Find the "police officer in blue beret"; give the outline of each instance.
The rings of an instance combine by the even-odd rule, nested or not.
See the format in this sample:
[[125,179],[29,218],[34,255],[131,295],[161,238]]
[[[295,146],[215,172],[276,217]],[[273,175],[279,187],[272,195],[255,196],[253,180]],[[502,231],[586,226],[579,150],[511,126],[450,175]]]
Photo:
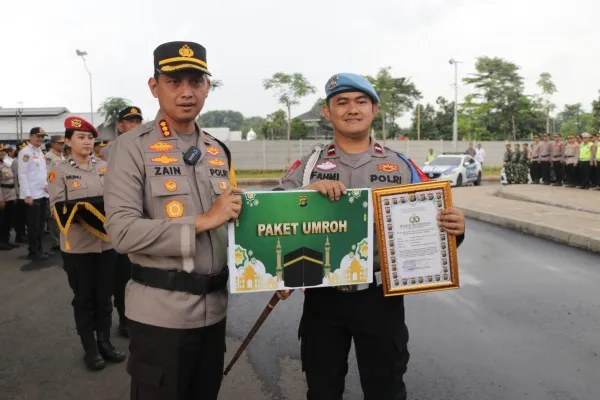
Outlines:
[[[407,328],[405,324],[403,296],[384,297],[381,284],[378,252],[375,248],[374,257],[375,276],[372,284],[307,289],[299,334],[302,345],[302,363],[308,386],[307,400],[342,400],[348,364],[347,360],[352,341],[355,345],[361,384],[365,400],[405,400],[407,395],[403,377],[409,361]],[[402,154],[384,147],[369,135],[371,123],[378,110],[379,98],[373,86],[363,77],[355,74],[341,73],[330,78],[326,85],[326,103],[322,109],[324,117],[333,125],[334,140],[325,146],[317,146],[313,152],[296,161],[282,178],[277,190],[291,190],[301,188],[319,191],[333,202],[343,198],[347,188],[370,188],[427,181],[426,177],[412,161]],[[440,225],[449,235],[456,235],[458,244],[464,239],[464,215],[459,209],[449,208],[439,214]],[[282,296],[289,296],[290,291],[281,291]]]

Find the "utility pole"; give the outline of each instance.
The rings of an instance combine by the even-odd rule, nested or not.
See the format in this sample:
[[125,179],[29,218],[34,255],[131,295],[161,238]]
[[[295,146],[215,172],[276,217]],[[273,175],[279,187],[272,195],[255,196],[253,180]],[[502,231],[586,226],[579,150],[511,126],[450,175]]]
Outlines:
[[454,59],[450,59],[449,62],[452,65],[454,65],[455,72],[454,83],[455,94],[454,103],[454,110],[453,133],[453,143],[454,151],[457,152],[458,150],[457,136],[458,126],[458,67],[458,63],[461,62]]

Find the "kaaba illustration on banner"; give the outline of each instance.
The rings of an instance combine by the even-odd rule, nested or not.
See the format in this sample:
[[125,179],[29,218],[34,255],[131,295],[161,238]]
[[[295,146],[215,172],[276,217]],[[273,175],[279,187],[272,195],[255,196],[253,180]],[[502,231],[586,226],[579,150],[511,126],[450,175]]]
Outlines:
[[303,247],[289,253],[285,254],[284,258],[283,279],[286,287],[316,286],[322,284],[324,275],[323,257],[323,253],[311,249],[306,247]]

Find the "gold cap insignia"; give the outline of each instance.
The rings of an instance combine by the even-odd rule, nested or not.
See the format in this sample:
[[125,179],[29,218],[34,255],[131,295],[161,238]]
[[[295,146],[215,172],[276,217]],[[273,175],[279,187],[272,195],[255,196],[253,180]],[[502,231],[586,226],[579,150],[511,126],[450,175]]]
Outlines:
[[135,108],[131,108],[130,113],[139,113],[137,109],[134,107]]
[[46,132],[41,128],[40,127],[38,134],[43,134]]
[[187,44],[180,48],[179,53],[182,57],[192,57],[194,56],[194,52]]
[[72,119],[71,122],[71,126],[74,128],[80,128],[82,125],[82,121],[78,119]]

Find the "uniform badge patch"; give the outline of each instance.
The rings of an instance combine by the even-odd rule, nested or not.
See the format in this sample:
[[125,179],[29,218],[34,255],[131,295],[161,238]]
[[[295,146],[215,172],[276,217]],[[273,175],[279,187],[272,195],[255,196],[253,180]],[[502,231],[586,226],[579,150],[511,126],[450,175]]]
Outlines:
[[336,154],[336,150],[335,145],[331,144],[327,149],[326,152],[327,156],[335,156]]
[[208,160],[208,163],[214,166],[223,166],[225,165],[225,161],[218,159],[214,158],[216,159],[212,159]]
[[168,143],[160,141],[158,141],[149,146],[149,149],[155,151],[160,152],[164,152],[172,150],[174,146]]
[[182,202],[175,200],[171,200],[166,206],[166,213],[169,218],[178,218],[184,215],[184,206]]
[[76,181],[75,181],[71,183],[70,187],[73,188],[79,188],[81,186],[80,182]]
[[98,171],[100,173],[104,173],[106,172],[106,168],[99,168]]
[[23,159],[24,162],[27,162],[29,160],[30,156],[28,154],[24,154]]
[[71,127],[74,128],[81,128],[82,124],[82,121],[79,119],[72,119],[71,122]]
[[161,157],[155,157],[151,159],[153,162],[157,162],[163,164],[168,164],[173,163],[179,161],[177,158],[170,157],[165,154],[162,154]]
[[218,155],[220,152],[221,151],[217,148],[213,146],[208,146],[207,149],[207,153],[214,156]]
[[291,176],[291,175],[302,163],[302,161],[300,160],[296,160],[289,168],[281,179],[282,183],[284,181]]
[[177,189],[177,185],[175,181],[171,180],[167,180],[165,183],[165,187],[167,191],[171,192],[175,192]]
[[164,119],[159,121],[159,126],[162,132],[164,138],[165,137],[170,137],[171,135],[170,129],[166,120],[165,121]]
[[330,161],[326,161],[319,164],[315,167],[321,170],[328,171],[337,168],[337,165],[334,163]]
[[389,163],[384,163],[386,164],[378,164],[378,171],[389,172],[394,172],[398,171],[399,167],[397,165]]
[[384,154],[384,150],[382,146],[378,143],[375,143],[374,146],[374,151],[376,154],[380,154],[380,155]]
[[221,181],[220,183],[219,181],[219,188],[223,190],[227,189],[227,185],[228,186],[226,182],[225,181]]
[[50,170],[48,174],[48,181],[52,183],[56,178],[56,171],[54,170]]

